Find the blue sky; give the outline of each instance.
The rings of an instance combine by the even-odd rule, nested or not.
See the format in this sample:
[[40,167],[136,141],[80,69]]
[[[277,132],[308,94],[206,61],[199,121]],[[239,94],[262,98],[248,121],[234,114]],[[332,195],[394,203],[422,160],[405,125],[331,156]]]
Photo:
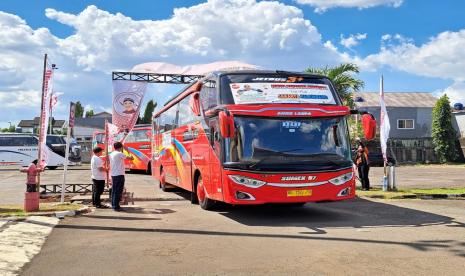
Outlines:
[[[48,52],[60,68],[55,83],[56,89],[63,92],[62,101],[79,100],[97,112],[109,108],[111,91],[110,71],[118,69],[129,69],[135,64],[157,60],[183,65],[226,59],[240,60],[272,69],[285,69],[302,70],[306,67],[332,65],[344,62],[354,62],[360,65],[361,71],[359,77],[365,81],[365,91],[377,91],[379,75],[384,74],[386,91],[447,93],[454,101],[465,101],[465,73],[459,72],[465,60],[465,17],[465,1],[447,0],[439,1],[403,0],[349,0],[343,5],[334,0],[288,0],[278,3],[250,0],[167,1],[134,0],[130,1],[67,1],[51,0],[31,1],[23,0],[9,1],[0,1],[0,25],[4,25],[0,33],[4,41],[0,47],[0,58],[7,61],[0,69],[0,77],[12,81],[0,86],[0,100],[6,101],[9,112],[4,109],[0,111],[0,127],[38,113],[34,108],[38,102],[30,99],[40,91],[40,67],[36,68],[44,52]],[[174,90],[152,85],[147,94],[147,99],[153,98],[163,104]],[[60,104],[57,115],[65,117],[66,104]],[[185,7],[187,12],[173,16],[173,9]],[[184,24],[189,31],[185,34],[177,36]],[[242,20],[236,20],[234,13],[243,15]],[[15,100],[26,98],[22,103]],[[360,38],[348,40],[352,36]],[[190,37],[189,32],[197,37]]]

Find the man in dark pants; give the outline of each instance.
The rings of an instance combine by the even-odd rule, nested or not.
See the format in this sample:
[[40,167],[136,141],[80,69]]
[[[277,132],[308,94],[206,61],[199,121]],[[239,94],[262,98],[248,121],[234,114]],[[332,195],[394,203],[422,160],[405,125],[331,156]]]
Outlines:
[[124,189],[125,178],[125,174],[124,159],[134,160],[132,156],[126,156],[123,152],[123,145],[120,141],[113,144],[114,150],[110,155],[110,162],[112,182],[112,208],[116,211],[120,211],[122,210],[119,204],[121,199],[122,193]]
[[103,193],[105,185],[105,181],[106,175],[105,176],[106,169],[103,161],[100,157],[103,151],[100,147],[95,147],[93,150],[94,155],[92,156],[91,163],[92,179],[93,183],[92,204],[97,208],[105,208],[107,207],[101,204],[101,194]]

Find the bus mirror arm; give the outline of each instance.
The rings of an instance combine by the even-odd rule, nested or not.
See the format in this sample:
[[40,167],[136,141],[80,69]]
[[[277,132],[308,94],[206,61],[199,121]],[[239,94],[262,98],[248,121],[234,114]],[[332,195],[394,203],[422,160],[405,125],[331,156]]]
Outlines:
[[235,132],[234,121],[233,115],[227,110],[225,109],[218,112],[219,119],[220,131],[222,137],[227,138],[231,138],[235,136]]
[[196,116],[200,116],[201,114],[200,109],[200,105],[199,92],[194,92],[189,101],[189,104],[192,111]]

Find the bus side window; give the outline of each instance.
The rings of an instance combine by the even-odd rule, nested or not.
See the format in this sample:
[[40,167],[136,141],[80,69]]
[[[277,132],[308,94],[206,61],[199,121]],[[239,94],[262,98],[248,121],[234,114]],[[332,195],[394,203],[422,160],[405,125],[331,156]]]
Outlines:
[[202,109],[205,111],[213,108],[219,105],[219,95],[216,88],[216,81],[212,80],[205,80],[203,83],[202,88],[200,92],[200,98]]

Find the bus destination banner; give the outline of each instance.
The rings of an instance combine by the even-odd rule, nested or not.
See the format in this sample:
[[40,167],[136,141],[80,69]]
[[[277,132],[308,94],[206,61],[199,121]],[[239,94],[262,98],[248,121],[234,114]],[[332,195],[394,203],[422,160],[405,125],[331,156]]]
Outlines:
[[324,104],[336,104],[333,94],[327,84],[297,83],[231,83],[230,86],[236,104],[274,103],[301,103]]

